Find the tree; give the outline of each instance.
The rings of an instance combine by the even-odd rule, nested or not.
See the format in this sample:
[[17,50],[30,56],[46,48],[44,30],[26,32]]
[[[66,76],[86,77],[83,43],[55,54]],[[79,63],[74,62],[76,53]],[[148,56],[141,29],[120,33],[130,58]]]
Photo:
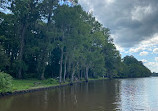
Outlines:
[[15,24],[14,24],[17,28],[17,33],[16,33],[19,38],[20,42],[19,51],[18,61],[19,63],[18,78],[22,78],[22,73],[23,67],[22,67],[24,63],[23,58],[24,54],[25,42],[27,36],[26,35],[26,34],[28,30],[27,30],[31,25],[32,24],[39,18],[39,14],[38,9],[39,11],[38,7],[40,2],[37,0],[25,0],[27,1],[19,0],[13,0],[11,4],[11,8],[10,9],[12,12],[15,18],[14,21]]
[[2,71],[6,70],[6,66],[8,66],[9,62],[9,60],[4,51],[4,49],[0,44],[0,64],[1,62],[0,67],[0,71]]
[[142,62],[137,60],[134,56],[126,56],[123,58],[123,62],[126,66],[127,64],[127,67],[128,71],[123,71],[127,73],[127,75],[126,73],[127,77],[147,77],[151,75],[151,71],[146,67],[144,66]]
[[110,30],[106,28],[93,17],[92,13],[88,13],[83,10],[76,0],[64,0],[65,3],[63,4],[57,0],[6,0],[2,0],[1,7],[7,9],[9,13],[0,12],[0,70],[10,74],[16,78],[36,78],[41,79],[50,78],[55,78],[59,77],[59,83],[65,82],[69,80],[70,83],[83,78],[87,81],[91,78],[104,77],[112,78],[123,77],[139,77],[150,76],[151,72],[143,64],[132,56],[127,56],[121,60],[121,56],[119,52],[116,48],[112,38],[110,36]]

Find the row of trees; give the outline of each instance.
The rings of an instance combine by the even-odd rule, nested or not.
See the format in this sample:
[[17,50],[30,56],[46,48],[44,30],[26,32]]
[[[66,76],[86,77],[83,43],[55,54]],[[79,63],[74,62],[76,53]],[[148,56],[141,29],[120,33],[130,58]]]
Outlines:
[[[60,4],[61,2],[57,0],[12,0],[6,1],[0,3],[1,9],[7,9],[9,13],[0,12],[0,70],[10,74],[15,78],[37,78],[41,79],[50,78],[59,78],[59,82],[65,82],[67,78],[72,82],[76,79],[80,79],[84,78],[88,81],[89,76],[92,77],[101,77],[103,76],[111,78],[116,77],[138,77],[134,74],[141,76],[149,76],[151,73],[142,63],[136,60],[133,56],[129,56],[125,57],[122,62],[119,51],[117,51],[112,39],[110,35],[109,29],[102,26],[91,14],[84,11],[79,4],[75,1],[65,1],[65,4]],[[131,59],[134,59],[138,62],[127,63]],[[136,67],[138,70],[138,74],[134,72]]]
[[136,77],[147,77],[151,76],[151,71],[143,65],[142,61],[138,61],[135,57],[134,59],[134,56],[127,56],[123,58],[123,71],[120,76],[123,77],[127,77],[131,78]]

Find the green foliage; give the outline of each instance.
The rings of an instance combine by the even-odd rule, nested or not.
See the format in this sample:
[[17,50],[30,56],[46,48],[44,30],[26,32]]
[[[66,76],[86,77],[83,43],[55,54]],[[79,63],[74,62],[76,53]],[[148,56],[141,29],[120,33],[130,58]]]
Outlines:
[[[61,82],[65,82],[65,80],[71,80],[72,83],[75,80],[81,80],[84,78],[88,80],[89,77],[95,78],[98,77],[106,77],[110,78],[123,77],[135,77],[150,76],[150,71],[142,63],[138,61],[133,57],[127,56],[122,60],[119,51],[117,51],[112,39],[110,36],[110,30],[106,28],[100,23],[90,14],[84,11],[80,5],[78,4],[77,0],[71,0],[72,5],[59,5],[57,0],[41,0],[43,1],[35,0],[9,0],[10,2],[1,3],[2,5],[9,4],[12,6],[7,8],[13,13],[8,14],[0,12],[0,71],[8,72],[12,76],[16,78],[21,78],[25,79],[32,78],[40,79],[45,81],[45,84],[51,84],[57,81],[53,79],[43,80],[49,78],[58,78]],[[26,88],[30,88],[32,86],[27,85]],[[6,8],[8,7],[2,6]]]
[[1,72],[0,73],[0,92],[4,93],[5,92],[11,92],[12,90],[12,77],[8,74]]
[[43,82],[46,84],[54,84],[59,82],[55,79],[51,78],[48,79]]
[[8,59],[9,58],[5,55],[4,50],[0,44],[0,71],[4,71],[9,62]]
[[127,56],[123,58],[124,67],[122,75],[119,76],[122,77],[131,77],[129,78],[136,77],[147,77],[151,76],[151,72],[148,68],[144,66],[142,62],[137,60],[137,59],[132,56]]

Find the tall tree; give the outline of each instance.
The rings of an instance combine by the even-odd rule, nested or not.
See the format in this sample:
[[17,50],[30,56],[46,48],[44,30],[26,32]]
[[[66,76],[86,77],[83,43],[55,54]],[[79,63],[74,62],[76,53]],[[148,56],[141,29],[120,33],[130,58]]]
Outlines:
[[38,8],[40,2],[37,0],[25,0],[27,1],[21,0],[13,0],[11,4],[11,8],[10,9],[11,11],[15,17],[15,26],[16,26],[18,31],[17,32],[17,36],[18,36],[20,40],[19,55],[18,57],[19,63],[18,77],[18,78],[22,78],[22,73],[23,67],[22,67],[24,63],[23,60],[24,50],[25,46],[26,34],[28,27],[30,27],[31,24],[36,22],[36,21],[39,17],[39,11],[38,13],[39,8],[38,10],[39,6]]

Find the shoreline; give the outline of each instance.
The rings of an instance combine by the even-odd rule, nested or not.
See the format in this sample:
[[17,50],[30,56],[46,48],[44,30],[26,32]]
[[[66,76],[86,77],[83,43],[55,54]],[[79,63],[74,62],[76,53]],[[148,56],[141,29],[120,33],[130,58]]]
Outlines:
[[17,95],[28,93],[33,93],[34,92],[48,90],[58,88],[70,85],[68,84],[64,84],[62,85],[58,85],[46,87],[33,88],[33,89],[19,90],[11,92],[1,93],[0,94],[0,98],[8,96]]
[[[73,86],[73,84],[82,83],[86,82],[88,81],[83,80],[85,81],[77,81],[72,84],[70,83],[66,83],[59,85],[61,84],[49,86],[44,87],[46,86],[41,87],[43,86],[36,88],[21,90],[16,90],[12,92],[10,92],[0,93],[0,98],[2,98],[8,96],[21,95],[22,94],[31,93],[39,91],[49,90],[57,88],[61,88],[67,86]],[[103,80],[107,80],[109,78],[101,78],[103,79],[100,78],[98,79],[90,79],[88,82],[93,81]]]
[[[10,92],[0,93],[0,98],[6,97],[9,96],[19,95],[23,94],[36,92],[40,91],[49,90],[53,89],[60,88],[67,86],[73,86],[73,84],[82,83],[87,82],[86,80],[80,80],[82,81],[77,81],[72,84],[70,83],[66,83],[60,84],[49,86],[42,86],[29,89],[20,90],[16,90],[12,92]],[[110,78],[103,78],[93,79],[91,78],[87,81],[89,82],[92,81],[107,80]],[[115,79],[128,79],[126,78],[112,78]],[[149,76],[152,77],[156,77],[154,76]],[[140,77],[143,78],[145,77]]]

